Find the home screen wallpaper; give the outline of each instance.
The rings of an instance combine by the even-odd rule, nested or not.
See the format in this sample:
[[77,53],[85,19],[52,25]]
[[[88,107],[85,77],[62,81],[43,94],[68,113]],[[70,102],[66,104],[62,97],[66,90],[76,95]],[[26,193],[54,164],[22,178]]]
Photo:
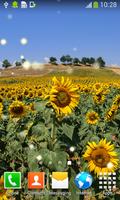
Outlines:
[[72,1],[68,0],[14,1],[0,1],[0,200],[103,200],[120,200],[120,28],[119,24],[120,18],[120,5],[119,1],[84,1],[78,0]]

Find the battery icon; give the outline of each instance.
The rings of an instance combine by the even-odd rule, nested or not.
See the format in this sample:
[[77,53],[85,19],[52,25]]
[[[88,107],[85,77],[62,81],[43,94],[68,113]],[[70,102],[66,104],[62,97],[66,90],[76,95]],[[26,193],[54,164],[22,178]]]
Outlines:
[[93,2],[93,7],[94,9],[98,9],[99,8],[99,4],[98,1],[94,1],[96,2]]

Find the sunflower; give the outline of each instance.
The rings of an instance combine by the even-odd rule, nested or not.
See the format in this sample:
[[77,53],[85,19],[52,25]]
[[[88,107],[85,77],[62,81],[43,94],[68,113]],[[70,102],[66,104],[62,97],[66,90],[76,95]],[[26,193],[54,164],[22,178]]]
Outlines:
[[0,101],[0,117],[2,115],[3,109],[3,105]]
[[18,116],[18,118],[24,116],[26,113],[26,109],[27,111],[26,106],[23,102],[16,100],[17,101],[13,101],[11,105],[9,107],[9,112],[11,116],[12,117],[13,117],[17,118]]
[[3,101],[3,98],[0,94],[0,103],[4,102]]
[[42,97],[42,89],[38,89],[36,93],[37,97]]
[[107,142],[106,139],[101,139],[97,145],[95,142],[88,142],[87,150],[86,151],[84,155],[83,154],[84,159],[88,161],[89,162],[88,166],[90,171],[94,171],[95,174],[99,175],[100,172],[105,173],[103,172],[110,173],[108,172],[113,172],[117,169],[119,160],[117,156],[117,154],[114,150],[114,145],[110,143],[112,142]]
[[6,200],[10,199],[10,198],[12,195],[13,191],[12,190],[8,190],[4,189],[4,180],[3,176],[1,176],[0,181],[0,200]]
[[33,97],[34,99],[34,92],[32,91],[30,91],[27,97],[32,99]]
[[114,100],[113,103],[114,104],[118,106],[120,106],[120,95],[117,95]]
[[95,91],[101,88],[102,86],[102,84],[98,82],[99,83],[95,83],[93,86],[93,90]]
[[118,110],[118,105],[114,105],[114,103],[108,111],[107,111],[105,119],[108,121],[110,121],[114,119],[114,117]]
[[16,100],[21,101],[22,101],[24,97],[22,93],[21,94],[17,94],[16,96]]
[[104,95],[100,92],[98,93],[97,94],[93,96],[94,103],[96,104],[100,104],[104,103],[105,99],[105,95]]
[[72,111],[77,105],[79,101],[79,96],[77,92],[78,91],[78,87],[74,85],[73,85],[72,81],[68,78],[64,79],[64,77],[61,78],[61,80],[57,80],[57,79],[55,76],[53,79],[53,84],[52,88],[50,92],[50,100],[51,104],[55,110],[58,115],[67,115],[71,113]]
[[7,100],[8,99],[11,99],[12,94],[10,93],[12,92],[8,92],[6,95]]
[[82,89],[82,92],[85,93],[90,93],[91,91],[91,87],[87,85],[88,86],[84,86]]
[[26,96],[29,94],[29,91],[26,87],[23,92],[23,95]]
[[35,105],[32,101],[29,105],[29,107],[30,111],[36,112],[35,111]]
[[93,125],[97,124],[98,120],[99,120],[99,116],[98,113],[94,112],[96,111],[90,111],[92,112],[88,112],[86,115],[86,119],[87,123]]

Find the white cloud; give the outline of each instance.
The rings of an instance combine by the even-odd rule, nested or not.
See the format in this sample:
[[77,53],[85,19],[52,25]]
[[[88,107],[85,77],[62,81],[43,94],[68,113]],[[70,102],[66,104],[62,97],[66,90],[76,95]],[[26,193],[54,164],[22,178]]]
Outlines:
[[74,47],[73,50],[74,51],[76,52],[78,50],[77,47]]
[[9,20],[13,19],[13,15],[12,14],[8,14],[7,17]]
[[44,60],[47,64],[49,61],[49,57],[44,57]]

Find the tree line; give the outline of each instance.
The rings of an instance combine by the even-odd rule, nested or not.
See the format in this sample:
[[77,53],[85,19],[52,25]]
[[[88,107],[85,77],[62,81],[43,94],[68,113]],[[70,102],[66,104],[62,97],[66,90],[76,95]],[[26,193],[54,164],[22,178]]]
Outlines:
[[[58,63],[60,63],[64,65],[70,65],[77,66],[82,65],[91,66],[96,63],[100,66],[98,67],[105,67],[105,63],[106,64],[102,57],[99,57],[96,59],[92,57],[88,58],[89,57],[84,57],[80,59],[76,57],[74,58],[73,58],[69,55],[63,55],[59,60],[55,57],[50,57],[49,59],[49,63],[53,65],[58,65]],[[6,59],[2,62],[2,66],[3,68],[7,68],[13,65]],[[27,60],[25,59],[20,60],[22,61],[17,61],[13,64],[16,66],[20,66]]]
[[[64,65],[79,65],[77,66],[81,65],[85,65],[90,66],[96,63],[100,66],[98,67],[105,67],[105,63],[106,64],[102,57],[99,57],[96,59],[92,57],[88,58],[89,57],[83,57],[82,59],[76,58],[78,57],[73,58],[69,55],[63,55],[60,59],[59,61]],[[56,65],[58,64],[58,61],[56,57],[50,57],[49,59],[49,63]]]

